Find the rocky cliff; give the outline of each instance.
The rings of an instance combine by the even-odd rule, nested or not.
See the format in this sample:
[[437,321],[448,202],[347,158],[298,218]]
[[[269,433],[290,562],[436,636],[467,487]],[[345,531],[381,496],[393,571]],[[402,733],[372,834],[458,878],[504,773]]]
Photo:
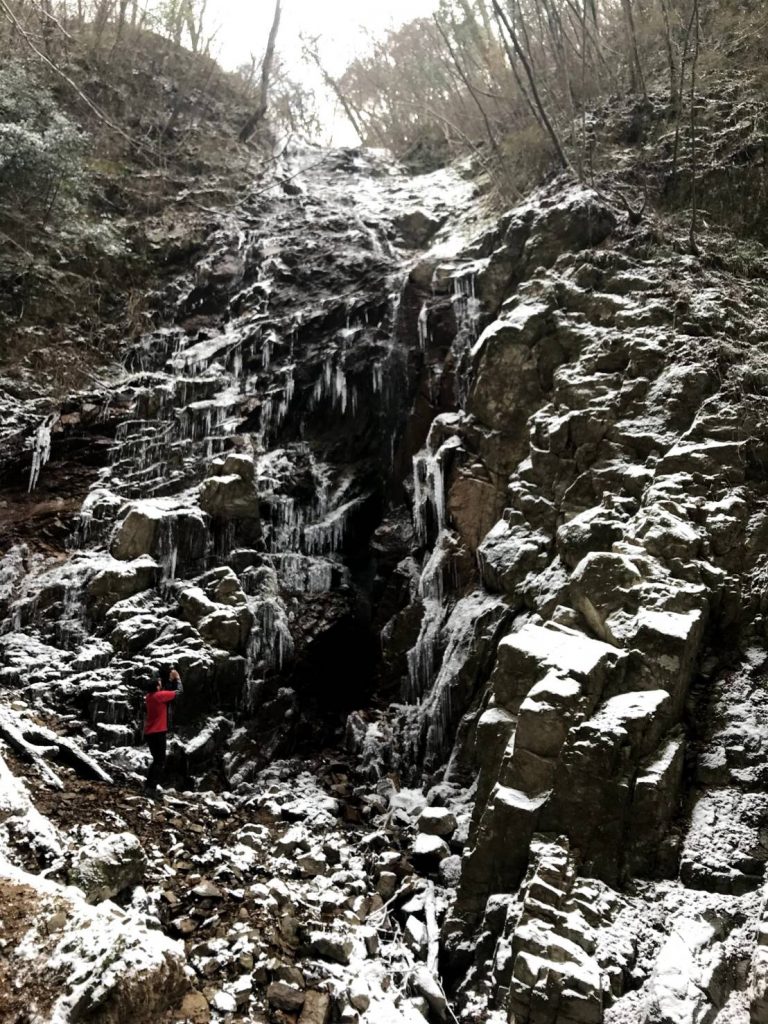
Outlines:
[[[615,193],[557,178],[500,218],[486,213],[471,178],[454,169],[411,179],[379,153],[346,151],[286,155],[269,187],[253,186],[232,207],[180,225],[161,212],[156,230],[205,237],[192,263],[154,298],[163,322],[126,351],[125,366],[96,389],[55,402],[8,386],[0,442],[3,472],[0,669],[2,925],[9,956],[0,970],[0,1004],[7,1020],[239,1020],[385,1022],[452,1019],[540,1024],[740,1022],[768,1020],[768,962],[763,886],[768,847],[765,794],[765,599],[768,297],[763,250],[718,231],[696,256],[684,253],[674,220],[631,218]],[[169,790],[157,806],[141,796],[140,685],[162,663],[174,662],[186,682],[169,758]]]

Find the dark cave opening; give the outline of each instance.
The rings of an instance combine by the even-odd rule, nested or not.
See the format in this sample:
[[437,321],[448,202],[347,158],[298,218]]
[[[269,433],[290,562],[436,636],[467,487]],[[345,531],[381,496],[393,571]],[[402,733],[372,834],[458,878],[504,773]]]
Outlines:
[[338,739],[343,730],[347,715],[354,710],[367,707],[371,701],[376,673],[380,657],[379,644],[370,624],[362,615],[351,613],[338,619],[308,645],[302,659],[295,667],[290,683],[296,692],[301,710],[301,720],[297,727],[296,742],[302,748],[323,745]]

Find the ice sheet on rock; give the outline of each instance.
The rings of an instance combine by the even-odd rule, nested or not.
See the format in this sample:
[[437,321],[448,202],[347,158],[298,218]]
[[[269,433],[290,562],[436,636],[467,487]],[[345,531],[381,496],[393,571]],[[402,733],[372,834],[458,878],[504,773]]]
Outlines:
[[231,328],[222,334],[198,342],[175,354],[170,361],[172,366],[177,372],[195,374],[207,371],[211,364],[216,361],[224,360],[241,345],[242,340],[237,332]]
[[27,562],[31,554],[26,546],[17,544],[10,547],[0,558],[0,605],[11,602],[27,571]]
[[278,574],[281,586],[291,592],[315,596],[326,593],[332,589],[334,576],[339,576],[343,581],[348,574],[346,569],[341,565],[319,556],[309,556],[297,553],[274,554],[268,558]]
[[303,547],[308,555],[320,555],[333,553],[339,551],[343,546],[346,535],[348,520],[351,514],[362,505],[362,498],[353,498],[329,512],[322,520],[305,525],[303,531]]
[[413,505],[414,523],[419,544],[427,544],[427,511],[431,510],[438,533],[445,527],[445,493],[441,459],[439,454],[423,451],[413,457],[413,478],[414,492]]
[[40,683],[48,684],[71,673],[72,652],[62,650],[45,642],[32,631],[22,631],[18,629],[0,637],[0,650],[4,667],[0,669],[0,680],[8,685],[21,686],[30,686]]
[[[411,719],[410,728],[416,743],[415,749],[406,732],[403,736],[404,748],[402,755],[413,754],[418,764],[424,759],[424,765],[438,764],[448,755],[458,724],[458,717],[464,713],[473,693],[474,671],[481,671],[483,630],[490,627],[490,620],[500,618],[504,615],[504,605],[497,597],[477,591],[461,598],[453,608],[444,624],[441,617],[436,619],[440,624],[440,643],[444,648],[438,672],[434,675],[434,651],[425,651],[417,645],[416,652],[428,662],[419,666],[414,656],[415,668],[424,674],[426,678],[413,680],[412,684],[428,684],[423,690],[418,713],[419,725]],[[425,645],[431,641],[429,634],[423,639],[420,633],[420,642]],[[431,614],[428,602],[426,617]],[[433,678],[427,673],[431,667]]]

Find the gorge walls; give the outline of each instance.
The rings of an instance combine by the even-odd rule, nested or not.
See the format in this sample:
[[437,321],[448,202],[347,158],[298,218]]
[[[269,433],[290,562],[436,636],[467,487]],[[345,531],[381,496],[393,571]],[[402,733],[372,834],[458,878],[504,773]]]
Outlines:
[[[453,169],[409,179],[378,153],[295,154],[275,187],[212,219],[200,258],[158,300],[166,319],[127,354],[126,368],[109,385],[54,408],[17,394],[0,437],[8,505],[29,510],[3,521],[9,543],[0,567],[0,658],[5,740],[16,772],[46,772],[51,749],[93,785],[136,788],[142,767],[136,693],[160,662],[178,663],[186,688],[171,752],[169,821],[189,847],[187,816],[209,837],[229,820],[232,844],[258,850],[271,875],[258,883],[249,853],[227,885],[243,897],[200,891],[194,897],[279,921],[287,958],[279,969],[225,961],[219,1005],[206,980],[220,977],[177,911],[156,912],[154,921],[186,946],[154,951],[182,995],[177,956],[189,961],[209,1019],[314,1020],[274,983],[319,994],[319,1020],[446,1019],[445,989],[457,1020],[549,1024],[768,1020],[762,904],[766,858],[765,729],[766,372],[761,350],[768,341],[763,259],[723,236],[717,256],[686,255],[660,221],[631,224],[622,205],[584,185],[557,178],[500,219],[484,214],[473,184]],[[26,789],[5,819],[19,822],[4,848],[10,877],[43,865],[57,879],[77,842],[53,809],[57,838],[36,823]],[[173,870],[212,874],[202,849],[157,856]],[[123,795],[112,832],[142,831]],[[234,998],[235,976],[251,978],[246,999]],[[70,482],[58,505],[45,480]],[[42,544],[38,525],[60,516]],[[49,785],[75,785],[56,768]],[[355,941],[377,970],[360,967]],[[366,931],[386,936],[386,957]],[[364,975],[368,1001],[352,988]]]

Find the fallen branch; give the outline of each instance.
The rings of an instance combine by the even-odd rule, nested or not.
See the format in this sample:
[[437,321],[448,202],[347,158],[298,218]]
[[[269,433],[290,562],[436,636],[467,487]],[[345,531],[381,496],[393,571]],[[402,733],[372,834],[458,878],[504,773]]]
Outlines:
[[75,770],[81,777],[110,784],[114,782],[112,778],[93,758],[84,751],[71,739],[61,736],[42,726],[33,725],[25,729],[25,735],[34,741],[36,737],[45,742],[50,743],[56,746],[58,750],[57,759]]
[[14,720],[9,712],[0,712],[0,736],[22,759],[33,764],[50,787],[59,790],[65,789],[61,779],[46,762],[45,758],[49,757],[72,768],[83,778],[112,784],[112,778],[91,756],[86,753],[71,739],[61,736],[44,726],[19,719]]
[[0,720],[0,739],[4,740],[23,760],[34,765],[50,788],[61,791],[65,788],[62,781],[44,760],[44,755],[54,752],[57,748],[51,746],[45,747],[36,746],[28,742],[23,735],[7,715],[1,715]]
[[[383,928],[388,914],[388,910],[396,901],[414,893],[420,891],[420,887],[415,884],[412,880],[414,876],[408,876],[402,883],[393,896],[379,908],[370,914],[366,919],[366,923],[379,930]],[[373,919],[379,916],[381,914],[381,921],[378,925]]]
[[430,880],[427,885],[425,900],[425,920],[428,946],[427,961],[427,969],[433,976],[438,977],[439,935],[436,912],[434,883]]

